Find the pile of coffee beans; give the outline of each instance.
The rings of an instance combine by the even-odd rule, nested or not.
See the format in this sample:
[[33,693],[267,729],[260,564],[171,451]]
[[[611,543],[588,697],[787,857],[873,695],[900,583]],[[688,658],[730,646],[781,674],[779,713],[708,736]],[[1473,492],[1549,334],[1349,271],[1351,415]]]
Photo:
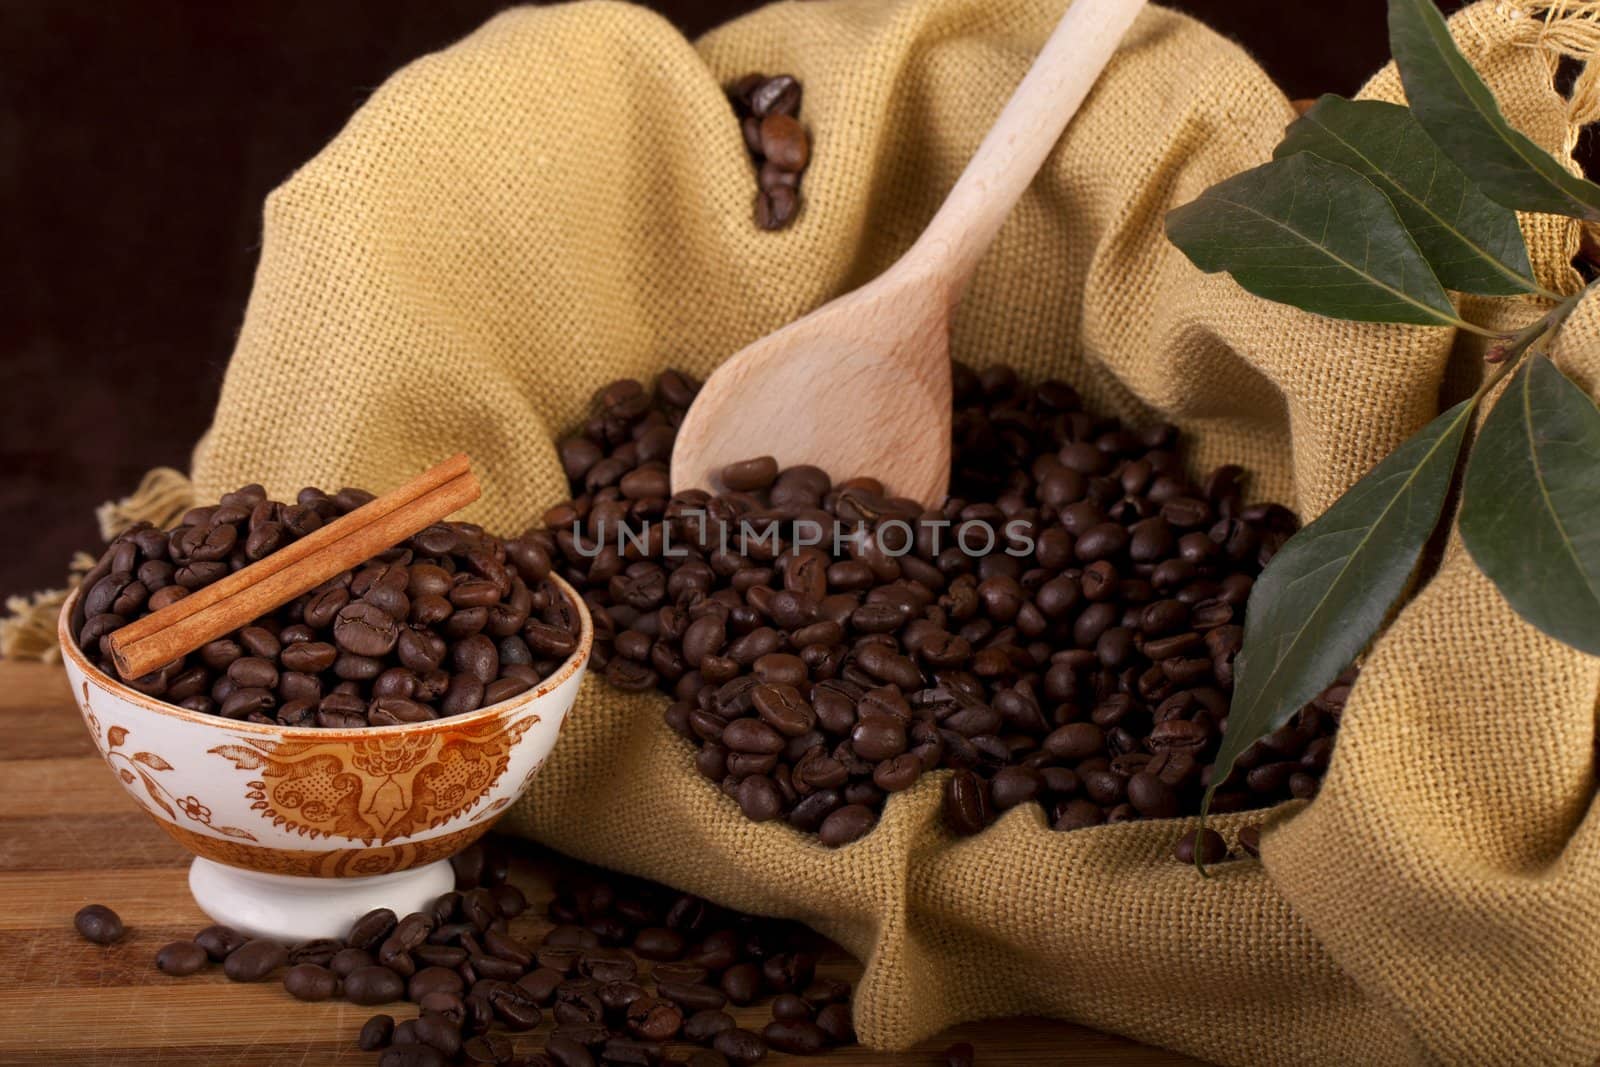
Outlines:
[[[547,910],[552,926],[532,945],[511,928],[530,926],[525,895],[507,881],[509,866],[503,853],[474,846],[456,858],[457,890],[440,897],[430,909],[401,917],[384,908],[358,918],[346,937],[286,946],[215,925],[159,949],[154,965],[168,975],[189,976],[218,963],[231,981],[258,982],[278,976],[288,994],[302,1001],[344,1000],[368,1007],[410,1001],[419,1013],[402,1021],[385,1012],[366,1021],[356,1041],[364,1051],[383,1050],[382,1067],[435,1067],[452,1063],[568,1067],[592,1067],[597,1064],[725,1066],[755,1064],[772,1049],[805,1056],[855,1042],[847,983],[815,975],[821,940],[799,925],[735,913],[652,883],[601,874],[558,886]],[[96,904],[80,912],[76,924],[85,937],[102,944],[120,923],[110,910]],[[760,1031],[741,1027],[727,1008],[769,1003],[771,1019]],[[510,1035],[526,1033],[543,1042],[543,1050],[525,1054]]]
[[[858,839],[874,827],[887,797],[946,767],[945,822],[958,833],[977,833],[1007,808],[1038,802],[1056,830],[1196,813],[1226,722],[1245,605],[1257,574],[1297,526],[1281,505],[1244,503],[1242,470],[1223,466],[1195,485],[1186,475],[1174,426],[1133,429],[1085,411],[1075,390],[1062,382],[1026,384],[1004,365],[977,372],[957,364],[951,495],[937,512],[895,497],[869,476],[838,482],[812,466],[781,470],[770,457],[734,464],[722,472],[723,493],[669,492],[668,463],[676,428],[696,389],[692,378],[668,371],[651,391],[629,379],[600,390],[595,414],[558,448],[575,496],[544,515],[545,528],[529,534],[583,594],[597,623],[593,665],[622,690],[660,689],[674,698],[665,720],[698,747],[696,766],[756,821],[781,819],[835,847]],[[1351,678],[1348,674],[1280,729],[1249,748],[1213,799],[1213,812],[1232,812],[1316,793]]]
[[[193,711],[258,723],[298,727],[348,728],[413,723],[470,712],[524,692],[550,675],[580,644],[581,624],[576,605],[549,578],[552,563],[542,546],[525,541],[503,541],[468,523],[440,523],[241,628],[126,685]],[[293,505],[272,501],[258,484],[224,495],[217,505],[192,509],[169,531],[142,523],[117,536],[85,579],[71,621],[80,647],[103,672],[116,676],[104,639],[117,629],[271,554],[373,498],[364,491],[303,489]]]
[[755,223],[763,230],[778,230],[787,227],[799,213],[799,178],[810,162],[810,146],[807,131],[798,118],[802,92],[800,83],[792,76],[785,74],[772,77],[754,73],[741,78],[728,88],[728,96],[740,121],[745,143],[758,169],[758,189],[754,204]]

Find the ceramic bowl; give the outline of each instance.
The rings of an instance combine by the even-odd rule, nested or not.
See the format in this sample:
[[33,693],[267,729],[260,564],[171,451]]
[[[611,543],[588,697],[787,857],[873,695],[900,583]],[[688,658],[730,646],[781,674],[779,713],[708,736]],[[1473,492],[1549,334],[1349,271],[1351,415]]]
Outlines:
[[560,578],[551,578],[578,608],[582,623],[580,646],[550,677],[525,693],[471,713],[422,723],[349,730],[281,727],[243,722],[190,711],[139,693],[89,664],[69,630],[75,595],[64,606],[57,629],[71,688],[95,745],[132,799],[195,856],[188,881],[196,900],[212,918],[250,934],[292,941],[343,935],[354,918],[376,906],[412,912],[454,886],[448,858],[478,839],[527,787],[544,762],[575,699],[593,641],[593,625],[583,601]]

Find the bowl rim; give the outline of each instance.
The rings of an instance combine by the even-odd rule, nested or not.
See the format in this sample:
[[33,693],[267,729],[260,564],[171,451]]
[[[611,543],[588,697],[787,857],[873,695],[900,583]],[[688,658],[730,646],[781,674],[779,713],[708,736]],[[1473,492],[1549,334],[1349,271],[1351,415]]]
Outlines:
[[90,663],[68,627],[73,607],[85,590],[79,584],[66,599],[57,620],[57,636],[64,660],[69,658],[89,682],[134,705],[157,714],[221,730],[311,742],[327,742],[452,730],[489,720],[550,694],[587,666],[595,636],[592,618],[584,598],[563,578],[552,570],[548,576],[577,608],[581,622],[578,648],[551,674],[532,689],[468,713],[437,718],[423,722],[353,728],[328,728],[261,724],[193,711],[138,692]]

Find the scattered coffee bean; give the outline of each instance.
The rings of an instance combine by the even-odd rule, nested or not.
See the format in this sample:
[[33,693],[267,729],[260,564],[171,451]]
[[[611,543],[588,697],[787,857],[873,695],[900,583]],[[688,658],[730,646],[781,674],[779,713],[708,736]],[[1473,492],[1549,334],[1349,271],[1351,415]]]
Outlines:
[[205,949],[192,941],[174,941],[162,947],[155,956],[155,966],[163,973],[174,976],[186,976],[196,973],[206,967],[210,961]]
[[284,975],[283,981],[284,989],[297,999],[305,1001],[320,1001],[328,999],[336,993],[339,987],[339,978],[328,968],[313,963],[303,963],[291,967]]
[[816,1024],[808,1020],[774,1020],[763,1029],[763,1036],[768,1045],[780,1051],[803,1056],[817,1055],[825,1049],[829,1041],[827,1033]]
[[694,1013],[685,1021],[682,1032],[685,1039],[700,1044],[708,1044],[721,1032],[736,1027],[737,1023],[733,1016],[724,1011],[716,1010],[706,1010]]
[[1174,856],[1182,863],[1191,864],[1195,862],[1198,853],[1201,862],[1208,864],[1218,863],[1228,858],[1228,848],[1222,836],[1214,830],[1208,828],[1202,831],[1189,831],[1180,838],[1174,848]]
[[784,993],[774,999],[771,1009],[773,1019],[783,1021],[811,1021],[813,1017],[813,1010],[810,1004],[799,996],[792,993]]
[[1237,840],[1241,850],[1251,857],[1259,858],[1260,852],[1260,827],[1255,825],[1242,827],[1239,832]]
[[358,1047],[364,1051],[375,1051],[386,1047],[390,1042],[395,1026],[395,1018],[386,1014],[377,1014],[368,1019],[361,1029],[358,1038]]
[[741,1065],[753,1064],[764,1058],[767,1052],[766,1041],[759,1035],[746,1029],[736,1027],[717,1034],[712,1043],[713,1049],[721,1054],[734,1064]]
[[246,936],[230,927],[218,924],[206,927],[197,933],[193,938],[194,942],[202,947],[213,962],[222,962],[230,954],[249,940]]
[[264,980],[280,967],[287,963],[288,954],[283,945],[268,939],[252,939],[230,953],[223,962],[223,973],[231,980],[238,982],[254,982]]
[[829,1003],[818,1011],[815,1021],[834,1044],[853,1044],[856,1038],[850,1009],[848,1003]]
[[82,908],[75,914],[74,925],[78,933],[87,940],[102,945],[109,945],[120,939],[125,933],[124,924],[116,912],[103,905],[91,904]]
[[354,1004],[369,1006],[394,1002],[404,999],[405,985],[404,979],[389,968],[377,965],[357,969],[346,976],[343,982],[344,996]]

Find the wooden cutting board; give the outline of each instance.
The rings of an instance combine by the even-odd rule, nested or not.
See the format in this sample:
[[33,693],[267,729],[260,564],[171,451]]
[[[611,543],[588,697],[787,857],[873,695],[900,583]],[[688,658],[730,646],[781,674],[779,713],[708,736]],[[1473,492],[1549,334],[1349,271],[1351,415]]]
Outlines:
[[[328,1064],[376,1064],[377,1055],[356,1050],[353,1039],[363,1022],[378,1009],[404,1019],[416,1009],[401,1004],[373,1010],[339,1002],[306,1005],[289,997],[277,982],[246,985],[229,982],[216,967],[192,978],[170,978],[153,969],[154,952],[167,941],[188,937],[209,922],[189,897],[185,877],[188,855],[137,808],[99,758],[87,735],[59,667],[0,661],[0,1064],[22,1067],[69,1064],[282,1067]],[[1199,1061],[1064,1023],[1036,1018],[967,1024],[900,1055],[851,1048],[812,1061],[772,1054],[767,1063],[943,1065],[941,1051],[957,1040],[974,1044],[979,1065],[1142,1065],[1170,1067]],[[521,845],[513,879],[533,904],[512,930],[535,941],[548,925],[542,917],[553,880],[577,865],[532,845]],[[82,940],[71,926],[74,912],[86,903],[104,903],[121,914],[130,931],[117,945],[101,947]],[[861,966],[839,949],[823,959],[822,974],[854,981]],[[733,1009],[743,1025],[758,1030],[769,1018],[766,1007]],[[539,1031],[516,1038],[519,1052],[540,1048]]]

